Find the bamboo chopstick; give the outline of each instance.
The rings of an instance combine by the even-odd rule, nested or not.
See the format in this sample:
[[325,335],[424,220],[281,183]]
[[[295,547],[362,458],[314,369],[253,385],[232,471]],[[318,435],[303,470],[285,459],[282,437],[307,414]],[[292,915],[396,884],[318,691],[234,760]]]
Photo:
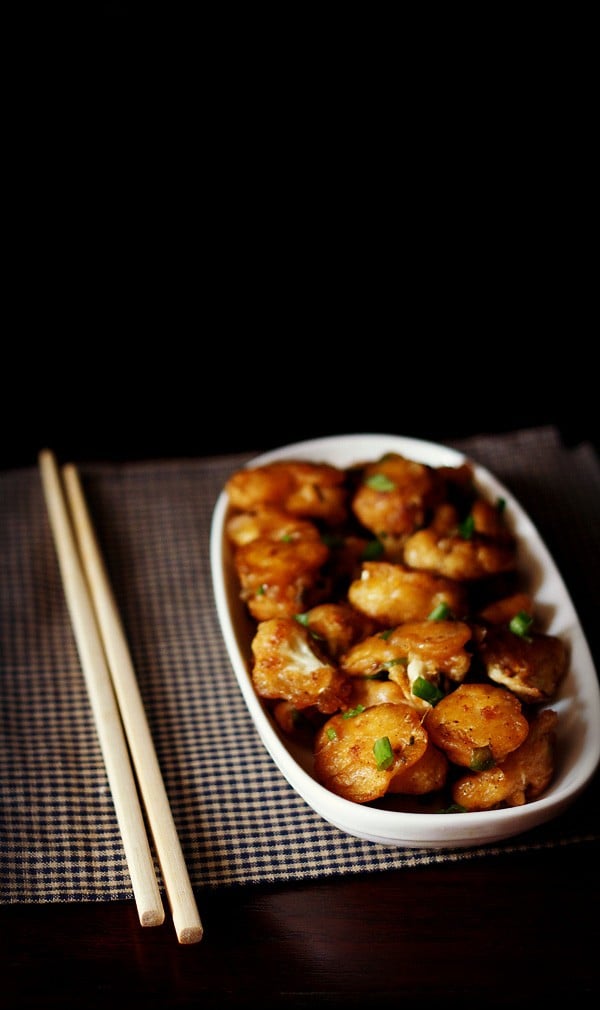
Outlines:
[[67,497],[71,511],[79,550],[88,582],[132,758],[154,841],[179,942],[184,945],[201,941],[203,929],[153,743],[122,623],[85,500],[76,467],[68,463],[62,470]]
[[44,494],[69,611],[122,838],[141,926],[159,926],[164,920],[164,910],[122,725],[100,636],[71,525],[55,458],[49,449],[39,453],[39,463]]

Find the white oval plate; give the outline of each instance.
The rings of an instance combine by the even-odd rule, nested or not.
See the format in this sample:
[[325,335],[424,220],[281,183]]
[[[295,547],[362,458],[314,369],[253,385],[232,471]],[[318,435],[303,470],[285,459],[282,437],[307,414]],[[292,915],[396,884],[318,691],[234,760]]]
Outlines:
[[[295,745],[281,733],[254,691],[250,676],[250,643],[256,626],[239,597],[239,585],[224,530],[229,511],[226,492],[220,494],[213,513],[210,548],[212,577],[216,606],[222,633],[239,687],[262,742],[281,773],[308,805],[327,821],[351,835],[382,844],[405,847],[452,848],[487,844],[514,836],[558,816],[583,790],[600,762],[600,688],[589,648],[567,589],[550,554],[526,513],[508,490],[489,471],[471,461],[477,487],[494,501],[500,496],[506,500],[506,516],[519,542],[519,569],[527,580],[546,631],[562,638],[570,648],[571,669],[551,707],[558,712],[557,772],[552,784],[540,798],[523,806],[489,811],[457,814],[401,812],[358,804],[338,796],[319,784],[312,775],[312,752]],[[388,451],[434,466],[459,466],[467,457],[448,447],[416,439],[378,434],[356,434],[303,441],[257,456],[246,465],[254,466],[285,458],[330,463],[342,468],[361,462],[374,461]]]

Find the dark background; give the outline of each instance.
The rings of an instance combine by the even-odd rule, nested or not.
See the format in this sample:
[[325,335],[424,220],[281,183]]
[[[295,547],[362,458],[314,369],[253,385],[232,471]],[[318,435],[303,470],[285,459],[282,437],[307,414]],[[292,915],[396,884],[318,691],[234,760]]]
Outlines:
[[[394,42],[374,24],[360,51],[342,41],[366,26],[298,23],[298,39],[310,39],[309,49],[284,34],[279,47],[249,46],[245,20],[226,25],[139,17],[129,4],[102,4],[70,34],[28,40],[18,86],[7,102],[5,141],[3,327],[0,363],[0,467],[31,466],[43,446],[74,460],[157,458],[265,450],[305,438],[362,431],[386,432],[438,441],[543,424],[557,424],[567,444],[598,437],[597,310],[588,236],[593,157],[586,105],[586,66],[569,67],[569,89],[559,65],[541,52],[531,72],[525,47],[508,73],[501,61],[491,68],[485,48],[430,79],[437,40],[404,32]],[[403,55],[415,49],[410,73]]]

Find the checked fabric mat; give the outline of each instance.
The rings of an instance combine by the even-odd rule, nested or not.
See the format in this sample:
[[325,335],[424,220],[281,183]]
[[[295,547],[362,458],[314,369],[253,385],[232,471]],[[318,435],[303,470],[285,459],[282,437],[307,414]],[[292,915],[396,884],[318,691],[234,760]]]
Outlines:
[[[251,458],[249,454],[210,458],[79,466],[83,487],[123,620],[163,776],[193,885],[198,888],[340,876],[545,847],[585,844],[598,841],[598,776],[562,817],[526,834],[493,846],[455,850],[403,849],[355,839],[322,820],[291,788],[271,760],[254,729],[227,658],[215,611],[209,562],[209,534],[214,505],[227,477]],[[0,473],[0,903],[118,900],[132,898],[129,875],[69,617],[37,467]],[[594,448],[588,443],[566,448],[552,426],[493,436],[479,436],[450,443],[493,472],[513,493],[532,518],[555,559],[581,619],[598,670],[600,653],[595,618],[598,606],[600,467]]]

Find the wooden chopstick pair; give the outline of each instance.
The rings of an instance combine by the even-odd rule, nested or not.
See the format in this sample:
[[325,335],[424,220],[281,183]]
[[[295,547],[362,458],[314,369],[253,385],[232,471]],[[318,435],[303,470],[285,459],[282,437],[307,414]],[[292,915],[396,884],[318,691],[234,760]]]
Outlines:
[[201,941],[203,929],[160,770],[123,627],[95,535],[76,468],[72,463],[62,466],[62,475],[52,450],[43,449],[38,456],[43,489],[68,607],[123,842],[141,926],[156,926],[164,922],[165,915],[131,761],[130,753],[155,845],[179,943],[189,944]]

